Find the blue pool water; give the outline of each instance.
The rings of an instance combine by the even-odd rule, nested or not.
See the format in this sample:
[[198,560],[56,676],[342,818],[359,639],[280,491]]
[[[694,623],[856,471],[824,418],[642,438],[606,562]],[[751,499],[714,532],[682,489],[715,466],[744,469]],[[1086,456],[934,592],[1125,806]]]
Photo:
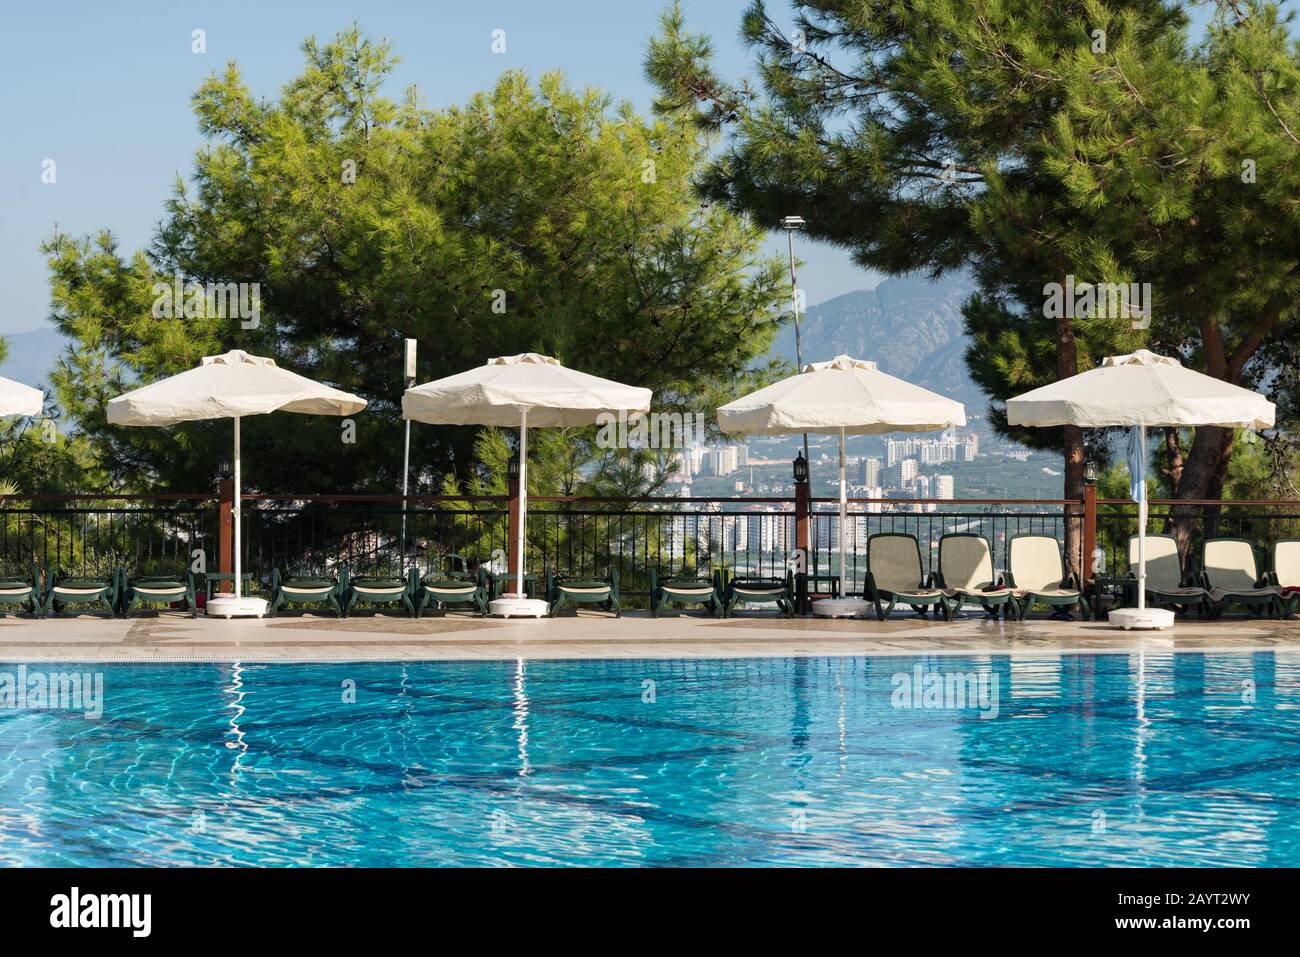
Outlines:
[[[103,675],[103,716],[93,721],[74,710],[0,708],[0,863],[8,865],[262,864],[271,865],[1300,865],[1300,655],[1226,655],[594,661],[586,662],[78,665],[29,665],[30,672],[82,670]],[[974,701],[957,698],[958,677],[969,679]]]

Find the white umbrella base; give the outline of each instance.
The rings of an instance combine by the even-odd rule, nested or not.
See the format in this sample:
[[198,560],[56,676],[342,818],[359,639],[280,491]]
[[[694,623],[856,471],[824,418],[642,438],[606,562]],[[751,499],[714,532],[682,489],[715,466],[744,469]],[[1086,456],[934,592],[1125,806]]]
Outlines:
[[515,617],[523,617],[542,618],[549,614],[549,604],[543,600],[512,596],[508,594],[489,603],[489,614],[506,618]]
[[1140,609],[1136,608],[1111,609],[1108,616],[1108,622],[1111,626],[1127,630],[1158,630],[1172,627],[1175,622],[1175,613],[1169,609],[1151,608]]
[[841,617],[862,617],[868,614],[873,607],[872,603],[863,599],[853,598],[834,598],[818,600],[812,603],[812,612],[815,616],[836,618]]
[[207,602],[206,613],[208,617],[218,617],[228,619],[234,617],[254,617],[261,618],[267,613],[268,603],[265,599],[245,596],[237,598],[232,595],[217,595]]

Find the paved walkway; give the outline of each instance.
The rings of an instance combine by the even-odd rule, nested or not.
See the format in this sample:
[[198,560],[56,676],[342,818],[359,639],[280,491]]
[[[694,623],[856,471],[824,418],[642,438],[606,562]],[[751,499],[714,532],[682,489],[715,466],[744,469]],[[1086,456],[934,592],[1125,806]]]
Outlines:
[[182,613],[163,612],[121,621],[86,615],[37,621],[10,616],[0,619],[0,661],[93,660],[348,660],[722,657],[1015,653],[1032,654],[1274,650],[1300,652],[1300,620],[1224,619],[1207,623],[1191,618],[1167,632],[1123,632],[1095,622],[1038,620],[1004,623],[973,616],[952,622],[902,617],[888,622],[777,618],[755,615],[726,620],[684,616],[655,618],[634,611],[617,620],[594,612],[537,621],[480,619],[465,615],[418,619],[363,615],[344,621],[307,614],[260,620],[192,620]]

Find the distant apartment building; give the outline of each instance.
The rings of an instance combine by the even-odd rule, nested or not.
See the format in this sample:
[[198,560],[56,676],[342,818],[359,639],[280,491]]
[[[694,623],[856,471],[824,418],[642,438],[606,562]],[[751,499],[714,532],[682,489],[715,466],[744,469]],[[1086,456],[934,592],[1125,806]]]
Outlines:
[[906,458],[898,461],[888,468],[886,475],[888,485],[895,488],[905,488],[911,485],[919,473],[919,462],[913,458]]
[[863,457],[858,462],[858,484],[865,486],[876,486],[880,484],[883,467],[881,460],[874,457]]
[[937,499],[951,499],[955,498],[955,483],[954,476],[946,474],[935,475],[934,492],[933,497]]
[[912,437],[886,440],[886,466],[891,467],[908,458],[917,458],[922,465],[940,465],[954,461],[973,462],[978,454],[979,444],[978,435],[972,433],[960,438],[955,433],[949,432],[937,439]]

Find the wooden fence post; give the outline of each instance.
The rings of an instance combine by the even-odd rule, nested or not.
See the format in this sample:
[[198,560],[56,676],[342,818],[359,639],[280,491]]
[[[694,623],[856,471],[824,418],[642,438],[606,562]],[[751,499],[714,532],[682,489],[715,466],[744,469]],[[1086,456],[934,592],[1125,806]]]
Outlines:
[[[1087,583],[1096,577],[1097,571],[1094,566],[1094,556],[1097,546],[1097,486],[1095,482],[1085,480],[1084,487],[1083,508],[1084,512],[1082,542],[1081,585],[1086,589]],[[1094,587],[1094,610],[1100,615],[1100,599],[1099,590]]]
[[810,610],[808,591],[807,568],[811,557],[810,514],[810,482],[795,482],[795,545],[797,552],[803,556],[803,572],[796,575],[796,609],[801,614],[807,614]]
[[[206,576],[210,580],[215,580],[219,572],[233,573],[234,562],[233,508],[234,500],[234,486],[233,479],[221,478],[218,485],[219,505],[218,546],[216,561],[216,568],[208,567]],[[217,580],[218,590],[222,588],[224,580]]]

